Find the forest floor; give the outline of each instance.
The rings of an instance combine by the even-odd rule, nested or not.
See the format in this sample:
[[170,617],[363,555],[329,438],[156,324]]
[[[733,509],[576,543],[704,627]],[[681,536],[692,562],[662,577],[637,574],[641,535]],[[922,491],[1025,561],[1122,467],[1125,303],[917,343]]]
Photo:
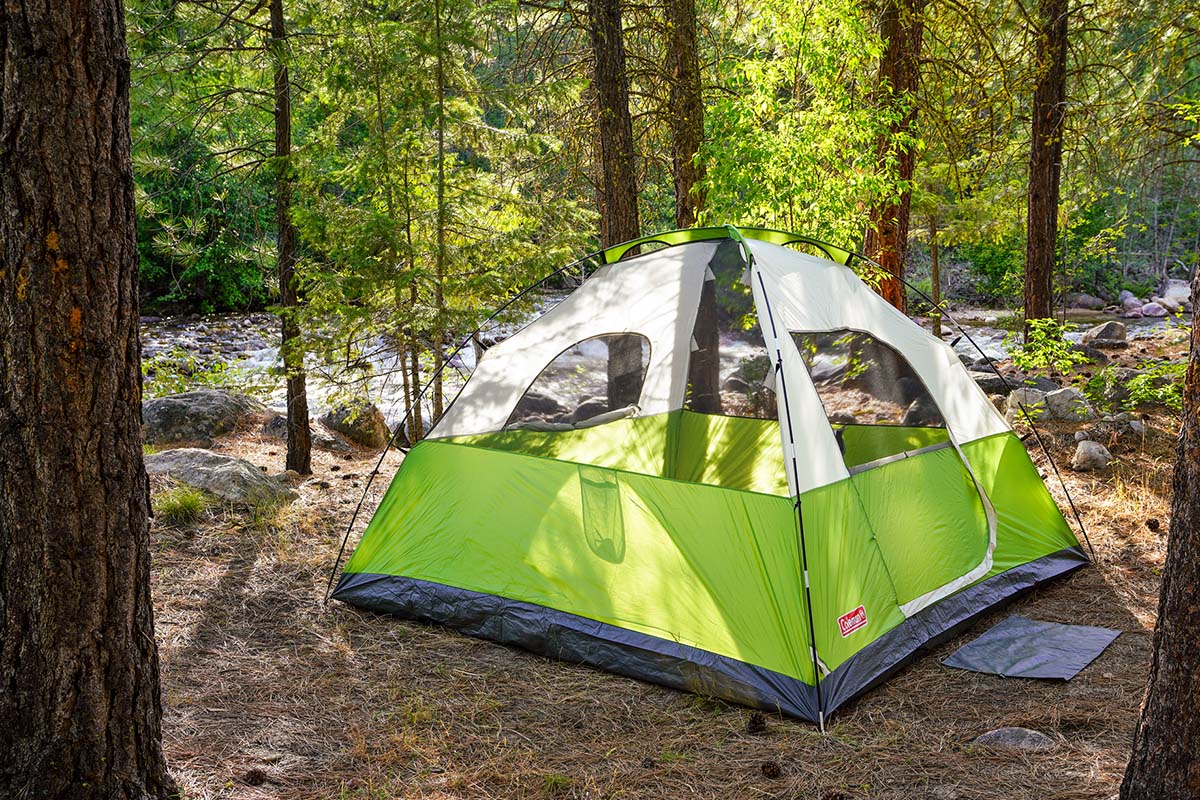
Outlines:
[[[1046,438],[1090,534],[1099,563],[1027,595],[930,652],[835,716],[825,736],[808,724],[770,715],[765,733],[750,733],[748,709],[545,658],[430,626],[375,615],[322,598],[343,533],[378,454],[314,452],[314,476],[296,488],[301,499],[277,512],[252,514],[214,506],[194,525],[154,524],[154,592],[162,669],[165,749],[186,798],[727,798],[882,798],[1079,800],[1114,796],[1128,755],[1148,669],[1160,571],[1165,554],[1176,421],[1170,414],[1149,414],[1147,435],[1107,442],[1118,461],[1102,475],[1069,471],[1075,426],[1046,426]],[[1047,621],[1107,626],[1124,632],[1098,660],[1068,683],[1006,679],[950,669],[940,663],[951,651],[1012,612]],[[1024,726],[1048,733],[1059,745],[1045,752],[1000,752],[969,744],[975,736],[999,726]],[[278,471],[284,458],[281,445],[254,430],[224,436],[213,448]],[[369,517],[401,460],[392,453],[375,481],[357,527]],[[1061,507],[1067,503],[1042,454],[1031,451]],[[1177,341],[1127,357],[1181,352]]]

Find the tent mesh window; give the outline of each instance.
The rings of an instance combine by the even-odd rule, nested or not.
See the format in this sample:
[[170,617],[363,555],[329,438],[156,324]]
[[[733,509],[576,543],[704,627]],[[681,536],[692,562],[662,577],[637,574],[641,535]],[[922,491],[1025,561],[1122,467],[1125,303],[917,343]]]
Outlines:
[[684,408],[699,413],[777,421],[778,411],[770,359],[758,322],[751,290],[741,281],[747,267],[740,248],[732,239],[720,243],[708,265],[710,276],[703,286],[692,336],[692,349],[689,361],[688,388]]
[[541,371],[516,405],[506,424],[506,429],[563,430],[625,418],[635,414],[649,363],[650,341],[636,332],[602,335],[583,340],[566,349]]
[[847,467],[862,469],[901,454],[950,443],[945,422],[937,405],[915,371],[897,350],[868,333],[843,329],[827,332],[793,332],[792,337],[803,359],[842,450]]

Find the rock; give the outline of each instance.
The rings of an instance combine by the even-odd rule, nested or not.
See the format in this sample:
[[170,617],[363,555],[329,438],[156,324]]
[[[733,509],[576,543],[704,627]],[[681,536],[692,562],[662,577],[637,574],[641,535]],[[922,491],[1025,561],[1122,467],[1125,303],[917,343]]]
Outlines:
[[1103,378],[1099,385],[1100,398],[1105,404],[1116,405],[1124,402],[1129,397],[1128,382],[1134,377],[1140,374],[1137,370],[1126,367],[1114,366],[1100,373]]
[[1155,296],[1151,298],[1151,302],[1163,307],[1169,314],[1178,314],[1182,312],[1183,308],[1182,302],[1175,301],[1174,299]]
[[1121,340],[1096,339],[1091,342],[1089,347],[1100,350],[1116,350],[1129,348],[1130,344],[1129,341]]
[[1046,392],[1033,388],[1023,387],[1014,390],[1008,395],[1006,403],[1006,412],[1011,419],[1023,409],[1036,420],[1039,414],[1045,407]]
[[1033,388],[1045,393],[1056,391],[1061,388],[1058,383],[1051,379],[1043,376],[1025,376],[1014,382],[1010,380],[1010,383],[1019,384],[1027,388]]
[[1143,304],[1141,300],[1135,297],[1131,296],[1126,298],[1122,301],[1122,308],[1125,317],[1133,318],[1142,316],[1142,308]]
[[367,448],[378,449],[387,446],[391,433],[382,414],[374,404],[363,401],[352,401],[352,403],[341,405],[331,410],[320,418],[321,423],[331,430],[344,436],[351,442]]
[[229,502],[252,505],[267,503],[292,502],[298,495],[288,487],[283,476],[268,476],[258,467],[244,460],[197,448],[180,448],[147,455],[144,459],[147,473],[151,475],[166,475],[181,483],[201,489]]
[[1083,394],[1074,388],[1065,388],[1045,394],[1045,400],[1048,418],[1069,421],[1086,421],[1096,418],[1094,413]]
[[1034,730],[1020,727],[1005,727],[989,731],[975,738],[971,743],[995,749],[1006,750],[1041,751],[1054,749],[1058,746],[1054,740],[1045,734]]
[[516,408],[514,416],[518,418],[530,415],[543,415],[548,417],[560,414],[565,410],[559,402],[554,398],[538,392],[527,392],[521,399]]
[[[1136,301],[1137,297],[1131,291],[1127,290],[1122,290],[1119,294],[1117,299],[1118,303],[1124,304],[1126,300],[1135,299]],[[1138,303],[1140,307],[1140,299]]]
[[1100,443],[1088,440],[1079,442],[1071,462],[1071,469],[1078,471],[1092,471],[1106,469],[1111,463],[1113,458],[1109,451]]
[[1147,430],[1147,427],[1144,421],[1140,420],[1132,420],[1128,422],[1128,429],[1134,434],[1140,436],[1145,434]]
[[735,376],[731,376],[726,379],[722,385],[722,390],[740,394],[747,394],[752,391],[752,387],[742,379]]
[[231,432],[244,421],[265,413],[266,407],[250,397],[217,390],[203,389],[148,400],[143,403],[143,438],[147,443],[156,445],[182,443],[197,443],[209,447],[214,437]]
[[943,424],[941,414],[937,406],[926,393],[912,401],[906,410],[901,422],[903,426],[922,427]]
[[1106,306],[1106,302],[1102,299],[1086,293],[1077,292],[1067,293],[1065,300],[1068,307],[1092,310],[1098,310],[1102,309]]
[[971,372],[970,376],[983,391],[988,394],[1000,394],[1010,391],[1009,386],[1006,380],[999,375],[993,372]]
[[[1088,345],[1076,344],[1071,347],[1074,351],[1082,353],[1090,362],[1103,366],[1108,364],[1110,360],[1108,356],[1103,352],[1095,347]],[[1128,343],[1118,343],[1124,345]]]
[[585,400],[574,410],[571,416],[571,421],[574,423],[589,419],[598,415],[609,411],[608,402],[607,398],[603,397],[593,397]]
[[[352,451],[352,446],[338,434],[332,433],[310,423],[310,434],[312,446],[326,451],[343,453]],[[262,433],[269,437],[283,440],[287,439],[287,418],[282,414],[272,414],[264,423],[262,427]]]
[[1153,302],[1149,302],[1142,306],[1141,311],[1143,317],[1164,317],[1168,315],[1167,310],[1160,304]]
[[1127,337],[1127,328],[1125,324],[1114,320],[1110,320],[1087,330],[1081,337],[1081,344],[1090,345],[1097,340],[1116,341],[1125,341]]
[[1165,283],[1160,294],[1162,298],[1172,301],[1182,307],[1186,303],[1191,302],[1191,288],[1187,281],[1179,279],[1168,279]]
[[1075,431],[1074,438],[1076,442],[1087,441],[1091,439],[1090,433],[1080,430],[1082,431]]

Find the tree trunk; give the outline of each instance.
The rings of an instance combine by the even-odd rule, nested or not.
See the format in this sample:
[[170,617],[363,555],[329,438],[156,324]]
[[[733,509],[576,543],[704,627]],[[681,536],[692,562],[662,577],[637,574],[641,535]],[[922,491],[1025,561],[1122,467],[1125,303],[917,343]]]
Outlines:
[[703,140],[704,113],[700,66],[697,52],[695,0],[666,0],[667,62],[669,90],[669,116],[672,140],[672,164],[675,193],[675,221],[677,229],[696,226],[698,214],[706,200],[702,184],[706,171],[697,157]]
[[1033,100],[1028,189],[1026,265],[1024,287],[1025,320],[1051,318],[1062,152],[1062,139],[1065,114],[1068,0],[1040,0],[1036,63],[1039,77]]
[[176,793],[162,755],[159,678],[150,593],[149,500],[141,446],[141,390],[136,247],[129,111],[130,71],[121,3],[117,0],[82,0],[76,3],[6,3],[0,17],[0,273],[0,687],[0,796],[8,798],[164,798]]
[[[1200,796],[1200,647],[1200,606],[1196,601],[1196,587],[1200,585],[1200,483],[1200,315],[1192,320],[1190,355],[1183,398],[1183,422],[1178,441],[1172,493],[1171,527],[1163,576],[1147,696],[1135,737],[1134,748],[1119,795],[1124,800],[1190,800]],[[1200,273],[1193,283],[1193,294],[1200,289]]]
[[[602,248],[637,238],[640,230],[634,162],[634,152],[620,6],[619,0],[588,0],[589,26],[593,57],[593,79],[597,108],[597,141],[599,152],[600,239]],[[627,376],[641,371],[641,342],[633,336],[610,340],[608,367],[608,403],[610,409],[621,408],[637,402],[641,387],[629,381]]]
[[443,382],[442,369],[445,357],[446,323],[445,318],[446,238],[447,216],[445,192],[446,183],[445,164],[446,153],[445,138],[446,125],[445,114],[446,87],[445,74],[445,49],[442,37],[442,9],[440,0],[434,0],[435,28],[437,99],[437,128],[436,245],[434,301],[435,321],[433,335],[433,406],[431,426],[437,424],[444,412]]
[[915,136],[916,112],[915,97],[919,81],[919,66],[925,0],[884,0],[881,13],[881,33],[884,49],[880,59],[879,78],[881,90],[888,93],[889,101],[900,114],[880,139],[877,150],[880,166],[896,163],[896,178],[903,188],[897,197],[885,199],[872,209],[864,247],[866,254],[882,266],[885,273],[877,290],[891,305],[906,312],[906,297],[901,279],[905,275],[911,200],[911,184],[916,158],[915,146],[909,142]]
[[296,230],[290,215],[292,180],[290,165],[291,143],[291,96],[286,54],[286,31],[282,0],[270,0],[270,51],[274,66],[274,98],[275,156],[277,164],[276,193],[276,209],[278,232],[278,265],[282,327],[281,352],[287,378],[287,445],[286,468],[304,475],[311,474],[311,439],[305,377],[303,342],[294,311],[298,305],[295,270]]

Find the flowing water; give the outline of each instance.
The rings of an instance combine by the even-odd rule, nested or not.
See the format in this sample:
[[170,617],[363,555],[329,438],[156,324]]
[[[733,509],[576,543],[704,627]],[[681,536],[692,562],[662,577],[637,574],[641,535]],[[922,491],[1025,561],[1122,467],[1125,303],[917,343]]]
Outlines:
[[[272,314],[254,313],[142,318],[143,358],[153,367],[166,360],[175,364],[174,370],[212,375],[221,370],[214,380],[256,395],[274,409],[284,410],[286,395],[279,362],[279,322]],[[347,381],[345,368],[310,359],[308,385],[310,408],[316,416],[346,394],[368,394],[392,424],[400,421],[406,409],[398,356],[382,336],[365,344],[361,361],[370,366],[363,379]],[[977,309],[955,312],[970,338],[989,357],[999,361],[1008,355],[1004,339],[1011,334],[998,325],[999,311]],[[476,349],[468,345],[452,358],[445,373],[446,397],[452,398],[476,364]],[[741,360],[763,354],[762,348],[741,337],[722,336],[722,374],[728,374]],[[535,302],[533,308],[523,319],[491,326],[484,335],[484,341],[507,336],[566,296],[550,292]],[[1169,318],[1120,319],[1128,327],[1130,339],[1147,338],[1180,321]],[[1077,342],[1088,327],[1116,318],[1097,312],[1068,316],[1077,327],[1066,336]],[[943,323],[944,336],[963,355],[978,359],[979,351],[949,323]],[[432,365],[423,364],[426,377]],[[426,416],[432,413],[426,401]]]

